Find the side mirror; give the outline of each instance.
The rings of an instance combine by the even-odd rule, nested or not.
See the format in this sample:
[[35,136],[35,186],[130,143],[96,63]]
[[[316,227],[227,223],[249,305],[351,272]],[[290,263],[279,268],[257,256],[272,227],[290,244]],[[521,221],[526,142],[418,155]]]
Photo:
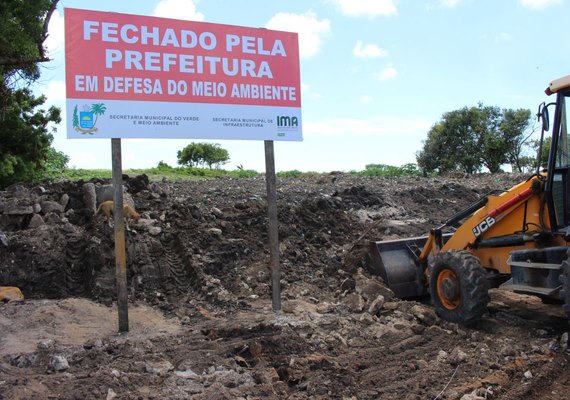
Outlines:
[[543,101],[543,103],[539,105],[539,110],[537,116],[539,121],[542,121],[542,130],[544,131],[548,131],[549,129],[549,114],[547,106]]

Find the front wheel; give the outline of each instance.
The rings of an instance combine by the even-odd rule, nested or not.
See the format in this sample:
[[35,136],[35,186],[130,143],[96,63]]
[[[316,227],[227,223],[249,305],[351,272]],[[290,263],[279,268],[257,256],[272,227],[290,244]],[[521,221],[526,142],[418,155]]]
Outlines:
[[431,298],[437,314],[442,318],[448,321],[464,324],[472,323],[480,319],[484,312],[489,301],[488,286],[485,271],[476,257],[467,251],[446,251],[439,254],[436,258],[430,277],[430,286]]

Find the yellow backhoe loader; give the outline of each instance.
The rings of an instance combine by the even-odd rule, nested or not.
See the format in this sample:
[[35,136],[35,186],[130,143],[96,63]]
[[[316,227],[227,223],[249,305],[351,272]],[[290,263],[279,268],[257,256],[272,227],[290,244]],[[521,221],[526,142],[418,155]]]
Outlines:
[[549,108],[554,107],[554,117],[548,163],[545,171],[538,170],[525,181],[506,191],[491,193],[430,232],[427,236],[400,240],[371,242],[368,260],[369,268],[378,273],[399,298],[407,298],[430,294],[437,314],[445,320],[467,324],[477,321],[485,311],[489,299],[488,288],[496,287],[520,293],[536,295],[544,299],[561,301],[566,312],[570,317],[570,256],[568,252],[570,239],[570,141],[568,129],[568,117],[570,106],[570,75],[552,82],[545,91],[547,95],[556,95],[556,102],[540,104],[537,116],[542,125],[541,144],[550,125]]

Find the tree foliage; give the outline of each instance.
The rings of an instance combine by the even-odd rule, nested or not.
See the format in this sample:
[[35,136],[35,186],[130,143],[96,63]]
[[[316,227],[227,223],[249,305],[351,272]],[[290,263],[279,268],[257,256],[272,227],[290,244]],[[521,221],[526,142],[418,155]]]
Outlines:
[[52,106],[48,110],[36,109],[45,103],[45,96],[36,97],[27,89],[18,89],[7,100],[5,111],[1,119],[0,134],[0,176],[0,188],[15,182],[34,179],[40,171],[44,169],[50,153],[50,147],[53,137],[49,131],[48,124],[52,122],[58,123],[61,121],[59,109]]
[[15,182],[37,178],[48,163],[53,137],[49,130],[48,124],[61,122],[59,109],[52,107],[47,110],[41,107],[47,99],[43,96],[35,97],[28,87],[40,77],[39,63],[48,61],[44,46],[49,20],[58,2],[57,0],[5,0],[0,3],[0,167],[0,188]]
[[442,172],[459,171],[469,173],[479,172],[484,167],[493,173],[499,172],[502,164],[511,164],[514,169],[521,171],[525,164],[523,148],[528,145],[529,138],[532,133],[530,115],[530,110],[525,109],[513,110],[479,104],[477,107],[465,107],[461,109],[445,113],[439,122],[432,126],[422,149],[416,155],[417,163],[424,172]]
[[195,143],[193,142],[177,152],[177,160],[179,165],[198,166],[204,167],[206,164],[211,170],[213,166],[218,167],[223,164],[228,162],[230,158],[227,150],[222,148],[219,144],[199,143]]
[[11,90],[20,82],[28,84],[38,79],[40,75],[38,63],[49,61],[44,46],[44,42],[48,35],[48,25],[52,14],[56,8],[58,0],[3,0],[0,4],[0,74],[2,78],[0,97],[5,101],[10,95]]

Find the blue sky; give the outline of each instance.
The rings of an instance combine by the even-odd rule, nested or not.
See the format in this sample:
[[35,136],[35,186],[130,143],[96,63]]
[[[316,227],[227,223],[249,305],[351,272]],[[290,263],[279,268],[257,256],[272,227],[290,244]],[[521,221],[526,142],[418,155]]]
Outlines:
[[[551,80],[570,74],[570,32],[566,27],[570,9],[567,0],[235,0],[170,0],[108,1],[62,0],[51,21],[47,45],[52,61],[44,66],[41,80],[34,87],[37,93],[46,94],[49,103],[65,108],[63,21],[64,7],[147,15],[298,32],[300,45],[303,122],[303,142],[275,142],[276,170],[336,171],[363,170],[368,163],[398,165],[413,162],[431,126],[439,120],[443,113],[479,103],[504,108],[528,108],[534,113],[539,103],[548,99],[543,92]],[[176,152],[193,141],[173,139],[123,139],[122,143],[123,169],[153,167],[160,161],[176,166]],[[111,169],[111,144],[109,139],[67,139],[64,122],[57,127],[53,146],[71,157],[70,167]],[[238,165],[259,171],[265,170],[263,141],[215,141],[230,152],[231,162],[225,167],[232,170]]]

